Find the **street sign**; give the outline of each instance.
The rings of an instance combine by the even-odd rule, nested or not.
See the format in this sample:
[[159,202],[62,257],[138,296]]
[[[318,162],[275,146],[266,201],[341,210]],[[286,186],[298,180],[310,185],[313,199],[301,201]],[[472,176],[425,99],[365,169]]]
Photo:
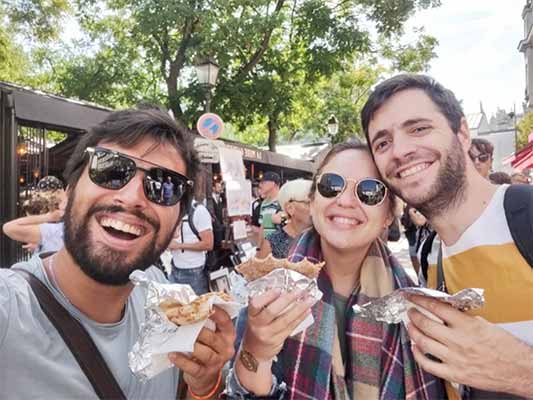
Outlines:
[[208,139],[215,139],[219,138],[222,133],[224,129],[224,124],[221,118],[217,114],[211,113],[206,113],[201,115],[197,123],[197,130],[200,135]]

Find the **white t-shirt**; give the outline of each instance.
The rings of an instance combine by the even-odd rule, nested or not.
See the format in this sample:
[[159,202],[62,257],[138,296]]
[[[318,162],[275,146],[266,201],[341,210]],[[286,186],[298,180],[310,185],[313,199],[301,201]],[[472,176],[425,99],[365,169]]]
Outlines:
[[62,248],[64,244],[63,240],[64,232],[64,225],[63,221],[58,223],[45,223],[39,225],[41,240],[39,244],[40,245],[36,253],[55,252]]
[[[205,265],[206,251],[174,250],[172,252],[174,264],[177,268],[184,269],[188,269],[201,267]],[[212,225],[211,216],[205,206],[201,204],[196,204],[194,213],[193,214],[193,222],[199,234],[200,233],[207,230],[212,230]],[[197,243],[200,241],[193,232],[188,222],[188,215],[185,215],[181,223],[176,230],[177,238],[173,239],[180,243]]]

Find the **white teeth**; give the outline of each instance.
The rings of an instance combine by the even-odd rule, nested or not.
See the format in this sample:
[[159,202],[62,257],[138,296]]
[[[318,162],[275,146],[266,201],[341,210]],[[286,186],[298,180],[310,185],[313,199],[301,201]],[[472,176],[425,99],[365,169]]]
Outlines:
[[136,236],[140,236],[141,234],[141,228],[134,226],[128,224],[118,220],[106,217],[101,219],[100,224],[104,227],[111,227],[114,229],[118,230],[135,235]]
[[428,163],[422,163],[424,164],[419,164],[407,169],[403,171],[399,174],[401,178],[404,178],[415,174],[428,168],[430,164]]
[[350,218],[342,217],[333,217],[332,220],[335,223],[344,225],[348,225],[353,226],[358,225],[358,221],[354,219]]

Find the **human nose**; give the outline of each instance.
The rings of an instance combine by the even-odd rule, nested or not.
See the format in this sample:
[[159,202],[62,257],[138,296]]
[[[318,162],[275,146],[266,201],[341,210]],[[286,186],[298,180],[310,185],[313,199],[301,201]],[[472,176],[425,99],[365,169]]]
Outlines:
[[394,140],[392,146],[392,151],[393,157],[400,160],[408,157],[416,152],[416,146],[414,140],[408,135],[399,130],[394,133]]
[[147,204],[147,200],[144,191],[144,173],[138,170],[134,177],[123,187],[115,192],[113,198],[115,202],[120,204],[126,207],[133,208],[141,209],[145,208]]
[[356,182],[348,181],[345,186],[344,190],[341,194],[337,196],[336,201],[339,206],[344,207],[353,207],[357,206],[359,202],[355,195],[355,188]]

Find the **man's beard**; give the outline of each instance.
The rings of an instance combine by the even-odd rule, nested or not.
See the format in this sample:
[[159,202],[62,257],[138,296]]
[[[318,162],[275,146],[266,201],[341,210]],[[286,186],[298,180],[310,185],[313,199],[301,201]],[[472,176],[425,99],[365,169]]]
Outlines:
[[[69,198],[65,211],[64,225],[65,223],[64,239],[65,247],[84,273],[97,282],[108,285],[121,286],[129,283],[129,275],[135,270],[145,270],[155,263],[161,254],[168,246],[172,238],[174,230],[173,229],[163,241],[161,246],[157,246],[156,240],[150,242],[134,260],[127,261],[129,254],[108,248],[104,245],[97,246],[91,239],[88,227],[91,216],[98,212],[105,211],[111,213],[127,211],[121,206],[101,206],[93,205],[79,221],[74,214],[73,207],[75,200],[74,192]],[[156,238],[160,228],[160,223],[148,218],[138,210],[129,212],[153,226]]]
[[422,213],[426,218],[431,219],[441,215],[446,211],[452,209],[461,202],[466,191],[466,159],[459,141],[456,135],[453,135],[451,143],[443,165],[439,169],[436,181],[433,184],[426,195],[408,199],[399,188],[392,188],[395,193],[407,203]]

